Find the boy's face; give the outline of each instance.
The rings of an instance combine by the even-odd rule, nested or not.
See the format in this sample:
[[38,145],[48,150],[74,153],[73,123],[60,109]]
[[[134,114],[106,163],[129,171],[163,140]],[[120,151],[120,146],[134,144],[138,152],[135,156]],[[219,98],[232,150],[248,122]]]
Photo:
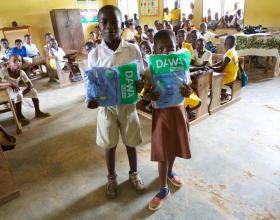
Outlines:
[[200,26],[200,30],[203,34],[204,33],[207,31],[207,28],[205,24],[201,24]]
[[164,38],[162,37],[156,41],[155,40],[154,49],[155,54],[169,54],[171,52],[175,52],[176,50],[176,46],[175,37],[173,38],[170,36]]
[[142,27],[140,25],[137,29],[137,32],[140,34],[142,34]]
[[149,28],[149,26],[147,25],[144,26],[144,30],[146,33]]
[[6,41],[1,41],[1,45],[6,49],[10,48],[9,47],[9,42],[5,40]]
[[17,42],[15,43],[16,49],[17,47],[20,51],[22,48],[22,42]]
[[201,40],[198,40],[196,43],[196,49],[198,52],[202,52],[203,51],[205,46],[205,42]]
[[191,22],[188,20],[186,20],[185,25],[186,28],[191,28]]
[[22,62],[20,57],[15,55],[13,56],[11,56],[9,60],[9,68],[13,71],[17,71],[21,69]]
[[119,13],[115,10],[104,10],[100,13],[99,18],[99,25],[101,32],[102,35],[106,43],[107,42],[113,42],[114,40],[118,40],[120,39],[121,27],[121,17]]
[[147,43],[143,43],[142,45],[141,43],[140,50],[143,57],[147,55],[151,55],[152,51],[151,53],[151,48]]
[[153,33],[149,31],[148,33],[147,31],[147,35],[148,39],[151,43],[153,43],[153,39],[154,37]]
[[46,42],[48,42],[55,37],[52,36],[54,35],[46,35],[45,40],[46,38]]
[[27,36],[29,37],[25,37],[25,41],[27,44],[31,44],[32,39],[31,36]]
[[58,48],[58,44],[57,44],[56,40],[51,40],[49,43],[51,47],[52,48],[57,49]]
[[182,32],[178,32],[177,37],[177,42],[180,44],[184,42],[185,40],[185,36],[186,38],[185,33]]

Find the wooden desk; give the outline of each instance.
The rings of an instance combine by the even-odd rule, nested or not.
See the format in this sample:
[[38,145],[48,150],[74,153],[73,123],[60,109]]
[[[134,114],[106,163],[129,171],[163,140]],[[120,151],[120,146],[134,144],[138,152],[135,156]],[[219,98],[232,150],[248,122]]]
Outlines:
[[221,90],[223,87],[223,78],[224,74],[222,73],[218,73],[214,72],[212,75],[211,84],[211,99],[209,107],[209,111],[211,115],[212,113],[216,112],[220,107],[221,105]]
[[0,148],[0,205],[2,205],[7,202],[18,197],[20,195],[19,190],[14,181],[8,162],[5,157],[1,147]]

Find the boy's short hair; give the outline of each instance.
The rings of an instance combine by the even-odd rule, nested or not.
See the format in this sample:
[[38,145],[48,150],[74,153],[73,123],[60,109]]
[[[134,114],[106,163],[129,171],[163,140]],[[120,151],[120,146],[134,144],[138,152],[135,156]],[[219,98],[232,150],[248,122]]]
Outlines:
[[8,39],[4,38],[3,39],[2,37],[1,42],[8,42]]
[[152,44],[148,41],[146,40],[145,40],[141,41],[141,43],[139,45],[140,48],[143,44],[146,44],[152,48]]
[[45,39],[47,35],[48,36],[53,35],[50,33],[45,33],[44,37],[45,35]]
[[197,42],[200,41],[204,43],[205,44],[206,44],[206,40],[203,38],[199,38],[198,37]]
[[16,39],[15,41],[15,45],[17,43],[22,43],[22,40],[20,39]]
[[26,34],[25,33],[24,38],[27,38],[31,36],[30,34]]
[[155,32],[154,29],[150,28],[147,30],[147,34],[149,32],[150,33],[154,33]]
[[232,35],[230,35],[226,37],[225,42],[228,42],[230,47],[231,47],[231,48],[235,46],[236,42],[236,38]]
[[169,30],[161,30],[157,32],[154,37],[154,42],[155,42],[160,39],[162,38],[171,37],[175,42],[176,44],[176,37],[173,31]]
[[[104,12],[102,11],[109,10],[115,10],[118,14],[121,21],[122,19],[122,14],[119,8],[115,6],[111,5],[106,5],[102,7],[98,12],[98,19],[100,18],[100,14]],[[125,16],[127,16],[126,14]]]
[[185,29],[180,29],[177,31],[177,34],[180,33],[188,34],[187,33]]
[[207,23],[206,22],[202,22],[200,25],[200,28],[203,24],[206,28],[207,27]]

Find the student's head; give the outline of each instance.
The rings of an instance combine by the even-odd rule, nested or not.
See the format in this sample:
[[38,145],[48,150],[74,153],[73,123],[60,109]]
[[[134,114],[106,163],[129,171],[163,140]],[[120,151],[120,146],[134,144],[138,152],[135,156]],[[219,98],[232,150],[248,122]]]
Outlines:
[[179,31],[178,29],[177,36],[177,42],[178,44],[182,44],[186,39],[187,33],[184,29],[180,29]]
[[146,34],[148,38],[149,42],[153,43],[154,41],[154,33],[155,33],[154,29],[148,29],[146,33]]
[[190,6],[191,10],[194,10],[194,3],[192,2],[190,2]]
[[9,63],[8,65],[12,72],[13,71],[17,71],[21,69],[22,64],[22,60],[20,56],[16,54],[12,54],[9,58]]
[[5,49],[9,49],[9,42],[6,38],[2,38],[1,40],[1,44],[4,48]]
[[173,30],[173,27],[171,23],[170,22],[166,22],[166,29],[169,30]]
[[219,19],[219,13],[217,11],[215,14],[215,20],[218,21]]
[[116,7],[112,5],[106,5],[100,9],[98,13],[98,17],[100,30],[103,38],[105,42],[113,42],[116,40],[120,40],[121,30],[121,11]]
[[22,49],[22,45],[23,43],[21,39],[16,39],[15,42],[15,47],[21,50]]
[[206,22],[202,22],[200,25],[200,31],[201,33],[205,33],[207,30],[207,23]]
[[202,52],[205,48],[206,42],[203,38],[199,38],[196,42],[196,47],[195,47],[198,52]]
[[177,0],[174,2],[174,7],[177,8],[179,7],[179,1]]
[[134,20],[137,20],[138,18],[138,16],[135,12],[134,14]]
[[133,31],[134,29],[134,25],[131,21],[128,26],[129,29]]
[[32,39],[31,35],[27,34],[25,36],[24,34],[24,39],[27,44],[31,44],[32,40]]
[[57,41],[53,38],[49,40],[49,44],[51,48],[58,49],[58,45]]
[[142,41],[139,46],[140,48],[140,50],[143,58],[144,57],[147,55],[151,55],[152,53],[152,46],[150,42],[148,41]]
[[146,33],[149,28],[149,25],[145,24],[147,25],[144,25],[144,32]]
[[45,36],[45,41],[48,43],[50,39],[53,39],[55,37],[50,33],[46,33]]
[[165,8],[164,9],[164,13],[169,14],[169,8],[167,7]]
[[164,23],[160,23],[159,30],[164,30],[166,28]]
[[235,11],[239,9],[240,7],[240,3],[239,2],[235,2],[234,5],[234,9]]
[[157,30],[160,30],[160,24],[161,24],[159,20],[155,20],[154,22],[154,26],[155,26]]
[[191,20],[193,19],[193,14],[191,13],[188,15],[188,19]]
[[128,19],[128,15],[124,15],[125,21],[129,20]]
[[210,15],[211,17],[211,12],[212,14],[210,7],[207,11],[208,17]]
[[234,47],[235,47],[236,41],[235,37],[232,35],[230,35],[226,37],[224,45],[225,49],[228,50]]
[[237,12],[236,12],[239,17],[241,17],[243,13],[242,9],[238,9]]
[[191,29],[191,21],[192,20],[188,19],[184,22],[184,28],[189,29]]
[[142,33],[142,27],[140,25],[136,27],[136,30],[140,36]]
[[84,47],[87,53],[89,53],[92,49],[93,47],[94,49],[94,43],[90,41],[88,42],[84,45]]
[[199,34],[197,30],[192,30],[189,35],[190,35],[192,42],[196,42],[199,36],[198,37]]
[[174,32],[173,32],[169,30],[162,30],[158,32],[157,32],[154,38],[154,50],[155,54],[168,54],[171,52],[175,52],[176,50],[176,38]]

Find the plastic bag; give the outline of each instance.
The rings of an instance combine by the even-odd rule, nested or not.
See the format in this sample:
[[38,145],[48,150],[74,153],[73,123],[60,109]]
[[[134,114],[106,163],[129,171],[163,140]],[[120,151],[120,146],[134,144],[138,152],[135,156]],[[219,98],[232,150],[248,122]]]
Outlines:
[[160,94],[160,99],[156,103],[156,108],[165,108],[178,105],[183,101],[184,97],[181,95],[180,88],[186,81],[187,73],[190,65],[191,57],[190,53],[186,51],[182,53],[176,53],[165,55],[156,55],[150,57],[150,67],[152,78],[152,83],[156,86],[155,91],[158,91]]
[[136,82],[139,78],[138,67],[136,63],[132,63],[110,68],[104,67],[94,67],[90,70],[85,71],[86,81],[87,82],[86,89],[86,101],[96,100],[99,106],[111,106],[123,104],[135,104],[138,100],[138,96],[136,86]]

